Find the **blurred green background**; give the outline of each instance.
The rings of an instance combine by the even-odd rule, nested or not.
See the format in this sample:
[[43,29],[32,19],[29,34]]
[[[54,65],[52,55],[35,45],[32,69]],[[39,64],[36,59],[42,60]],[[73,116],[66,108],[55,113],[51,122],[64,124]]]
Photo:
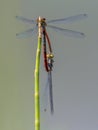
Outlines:
[[14,18],[16,15],[23,16],[29,18],[36,19],[40,15],[49,19],[61,18],[83,13],[87,13],[89,17],[85,20],[71,24],[66,25],[61,25],[62,27],[80,31],[86,33],[86,39],[81,39],[66,37],[55,33],[49,30],[49,34],[52,44],[55,56],[54,61],[53,83],[54,97],[54,102],[55,112],[53,116],[50,115],[50,109],[46,113],[43,111],[44,105],[43,96],[45,84],[47,77],[43,65],[43,60],[41,57],[41,77],[40,81],[41,101],[41,129],[54,130],[54,129],[59,130],[63,129],[70,130],[98,130],[98,25],[98,6],[97,8],[98,2],[97,0],[81,0],[83,1],[75,0],[48,0],[50,1],[43,0],[37,1],[39,0],[13,0],[1,0],[0,3],[0,130],[34,130],[34,72],[35,58],[37,43],[37,34],[29,38],[25,39],[16,39],[16,33],[21,32],[29,28],[33,27],[33,25],[24,24]]

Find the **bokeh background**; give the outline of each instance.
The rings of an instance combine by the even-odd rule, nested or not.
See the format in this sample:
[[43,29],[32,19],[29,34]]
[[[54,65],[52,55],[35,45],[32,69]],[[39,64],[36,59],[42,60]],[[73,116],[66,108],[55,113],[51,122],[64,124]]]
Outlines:
[[52,19],[61,18],[83,13],[88,13],[88,18],[84,20],[78,21],[72,24],[60,25],[62,27],[79,31],[86,33],[86,37],[82,39],[69,37],[65,37],[64,35],[49,30],[49,35],[51,40],[54,53],[55,57],[54,58],[53,85],[54,99],[54,106],[55,110],[54,115],[51,116],[49,107],[45,113],[44,110],[44,100],[43,95],[45,86],[47,79],[47,75],[44,69],[43,64],[43,58],[41,58],[40,84],[41,110],[41,130],[45,129],[50,130],[98,130],[98,1],[96,0],[45,0],[1,0],[0,3],[0,130],[34,130],[34,73],[35,59],[37,43],[37,34],[29,38],[25,39],[16,39],[16,33],[21,32],[29,28],[33,28],[33,25],[24,24],[16,20],[15,17],[17,15],[22,16],[33,19],[36,19],[39,15],[49,20]]

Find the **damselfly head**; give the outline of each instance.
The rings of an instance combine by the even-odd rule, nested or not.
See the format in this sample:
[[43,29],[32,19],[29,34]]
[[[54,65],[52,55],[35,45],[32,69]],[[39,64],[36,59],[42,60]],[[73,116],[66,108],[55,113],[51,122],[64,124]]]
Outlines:
[[37,26],[39,22],[40,22],[42,26],[46,26],[47,24],[46,23],[46,19],[44,18],[39,17],[37,20]]

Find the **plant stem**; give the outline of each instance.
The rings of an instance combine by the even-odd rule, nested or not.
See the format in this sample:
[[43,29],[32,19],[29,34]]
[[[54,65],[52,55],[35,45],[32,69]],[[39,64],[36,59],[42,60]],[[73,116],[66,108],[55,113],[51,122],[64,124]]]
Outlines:
[[39,84],[39,77],[40,65],[40,61],[41,47],[42,38],[40,37],[38,37],[38,45],[36,54],[36,58],[35,71],[35,130],[40,130],[40,97]]

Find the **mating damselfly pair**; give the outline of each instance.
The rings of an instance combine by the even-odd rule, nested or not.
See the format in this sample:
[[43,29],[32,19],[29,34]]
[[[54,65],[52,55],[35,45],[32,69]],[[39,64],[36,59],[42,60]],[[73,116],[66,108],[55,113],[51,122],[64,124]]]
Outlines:
[[[76,37],[80,38],[84,38],[85,36],[85,34],[81,32],[71,30],[67,29],[64,29],[50,24],[63,24],[72,23],[79,20],[85,19],[87,16],[87,14],[80,14],[78,15],[77,15],[65,18],[60,19],[56,19],[47,21],[45,20],[47,19],[39,17],[37,20],[28,19],[21,16],[16,16],[17,19],[25,23],[32,24],[34,25],[34,27],[29,29],[24,32],[18,33],[16,34],[17,38],[24,38],[30,36],[31,36],[35,33],[38,28],[38,24],[40,23],[41,27],[41,32],[43,40],[43,51],[44,63],[45,69],[48,75],[48,85],[49,89],[50,105],[51,113],[53,114],[54,111],[53,100],[52,83],[52,78],[53,62],[53,51],[52,49],[50,40],[47,32],[46,29],[48,27],[52,29],[57,32],[59,32],[65,35],[66,36]],[[48,43],[48,48],[47,46]],[[47,51],[48,49],[48,53]]]

